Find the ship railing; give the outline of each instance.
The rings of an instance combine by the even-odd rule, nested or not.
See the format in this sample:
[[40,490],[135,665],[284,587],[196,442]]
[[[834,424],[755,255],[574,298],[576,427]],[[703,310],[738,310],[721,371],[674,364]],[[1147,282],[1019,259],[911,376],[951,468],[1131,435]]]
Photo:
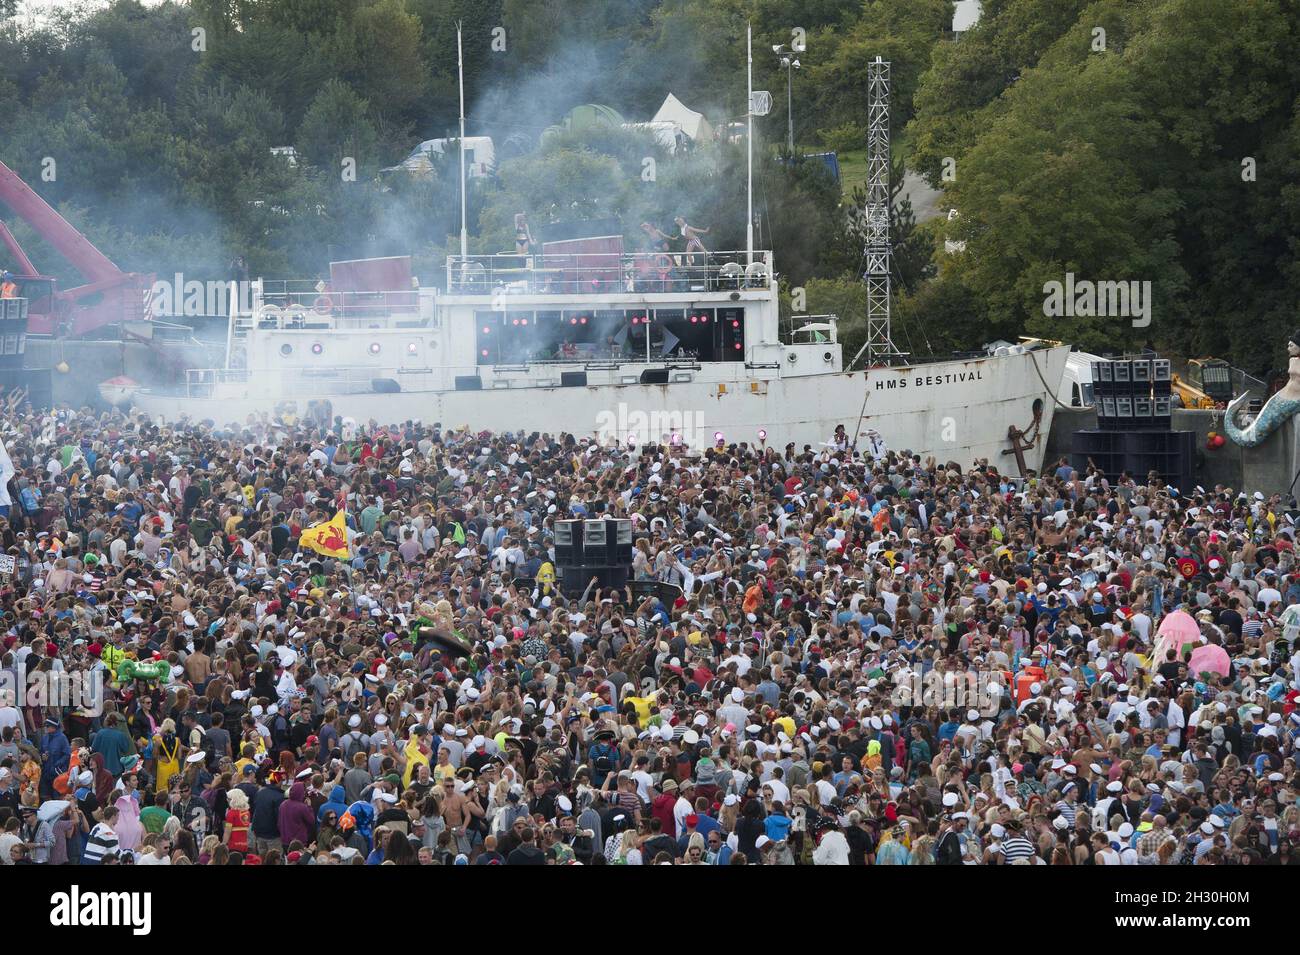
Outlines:
[[390,318],[413,325],[427,324],[428,315],[421,314],[420,292],[415,289],[380,291],[334,291],[306,281],[264,281],[251,318],[257,329],[359,329],[386,326]]
[[770,288],[773,278],[770,252],[754,252],[752,262],[744,251],[713,252],[663,252],[643,253],[593,252],[449,256],[447,263],[447,287],[449,294],[472,295],[578,295],[622,293],[680,293]]

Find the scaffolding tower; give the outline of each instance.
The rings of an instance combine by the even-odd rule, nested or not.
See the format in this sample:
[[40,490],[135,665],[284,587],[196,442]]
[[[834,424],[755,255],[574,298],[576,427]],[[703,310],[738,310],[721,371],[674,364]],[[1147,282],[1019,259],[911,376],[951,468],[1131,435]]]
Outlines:
[[883,363],[898,354],[891,337],[891,310],[890,180],[891,164],[889,109],[890,63],[878,56],[867,66],[869,79],[867,162],[868,166],[864,279],[867,287],[867,338],[864,347],[869,365]]

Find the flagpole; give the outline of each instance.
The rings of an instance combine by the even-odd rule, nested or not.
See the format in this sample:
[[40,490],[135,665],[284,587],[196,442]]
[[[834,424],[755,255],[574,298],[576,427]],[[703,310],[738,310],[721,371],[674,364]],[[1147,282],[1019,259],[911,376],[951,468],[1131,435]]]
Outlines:
[[467,227],[465,161],[465,122],[462,43],[461,22],[457,21],[457,30],[459,109],[459,126],[460,130],[459,143],[460,190],[461,212],[460,251],[463,269],[468,253],[467,240]]
[[747,264],[752,264],[754,248],[753,221],[753,192],[752,188],[753,158],[752,142],[753,138],[753,108],[752,69],[752,24],[747,23],[747,131],[746,135],[747,153],[747,221],[746,238]]

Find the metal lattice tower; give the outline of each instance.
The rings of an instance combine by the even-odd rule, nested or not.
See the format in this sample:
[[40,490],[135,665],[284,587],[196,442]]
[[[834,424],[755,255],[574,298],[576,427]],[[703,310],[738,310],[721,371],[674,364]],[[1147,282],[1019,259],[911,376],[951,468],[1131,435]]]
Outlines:
[[868,362],[874,364],[898,353],[891,339],[890,214],[890,182],[891,160],[889,110],[890,63],[877,56],[868,66],[869,92],[868,106],[869,112],[867,152],[868,171],[866,217],[866,265],[864,276],[867,286],[867,340],[865,346]]

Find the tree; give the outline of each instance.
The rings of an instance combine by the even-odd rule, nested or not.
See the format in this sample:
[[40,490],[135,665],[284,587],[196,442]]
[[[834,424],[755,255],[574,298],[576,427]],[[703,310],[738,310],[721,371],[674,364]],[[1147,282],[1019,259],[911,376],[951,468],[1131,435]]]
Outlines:
[[339,31],[333,40],[337,61],[343,66],[343,76],[363,99],[372,104],[377,116],[392,121],[409,121],[417,115],[417,107],[425,97],[427,72],[421,46],[421,19],[406,11],[404,0],[380,0],[357,10],[346,30]]
[[340,80],[329,80],[312,101],[299,127],[295,140],[299,152],[312,163],[337,175],[344,158],[354,160],[359,174],[372,174],[378,166],[377,144],[378,136],[370,115],[369,103],[363,99],[346,83]]

